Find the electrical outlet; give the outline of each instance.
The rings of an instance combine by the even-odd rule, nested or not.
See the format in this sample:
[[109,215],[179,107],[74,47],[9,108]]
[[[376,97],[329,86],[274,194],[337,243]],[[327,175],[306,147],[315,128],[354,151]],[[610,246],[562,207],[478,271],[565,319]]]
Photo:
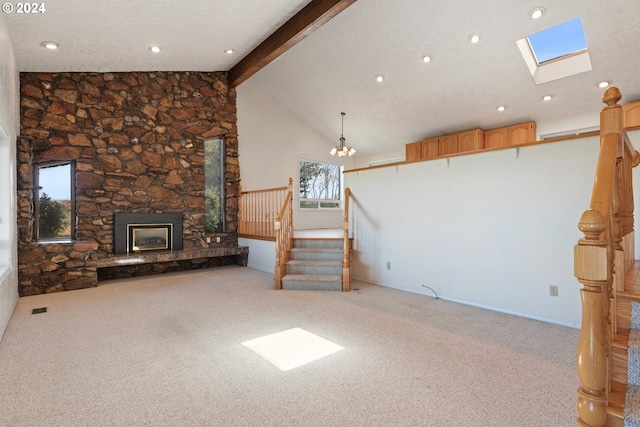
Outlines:
[[206,243],[211,243],[211,238],[210,237],[206,237]]
[[558,295],[558,286],[554,285],[550,285],[549,288],[550,296],[554,296],[557,297]]
[[391,270],[391,262],[387,262],[386,265],[387,270]]
[[216,242],[219,243],[221,242],[221,237],[217,236],[219,237],[216,237]]

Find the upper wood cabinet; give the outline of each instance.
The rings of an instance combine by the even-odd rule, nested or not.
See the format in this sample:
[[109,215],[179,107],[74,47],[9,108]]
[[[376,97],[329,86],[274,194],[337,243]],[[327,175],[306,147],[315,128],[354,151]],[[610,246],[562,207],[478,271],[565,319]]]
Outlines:
[[506,127],[506,140],[507,146],[515,146],[525,144],[536,140],[536,128],[534,122],[528,122]]
[[421,160],[421,141],[417,141],[419,142],[409,143],[411,144],[406,144],[406,154],[405,158],[407,162],[416,161]]
[[519,124],[485,131],[485,148],[492,148],[516,146],[532,142],[536,140],[536,127],[534,122],[527,122]]
[[458,140],[459,152],[464,152],[480,150],[484,148],[484,132],[480,129],[477,129],[469,131],[463,132],[458,134]]
[[454,134],[450,135],[443,136],[438,138],[439,156],[446,156],[446,155],[459,153],[458,144],[458,134]]
[[[406,161],[411,162],[421,160],[428,160],[455,154],[471,152],[486,149],[516,146],[536,141],[536,126],[533,121],[485,131],[477,129],[406,144]],[[640,115],[640,107],[634,113]]]
[[431,139],[423,140],[421,143],[421,151],[422,159],[425,160],[437,158],[439,155],[438,147],[439,143],[439,138],[433,138]]
[[484,131],[484,136],[485,148],[494,148],[503,147],[507,146],[507,135],[506,128],[498,128],[495,129]]
[[622,105],[623,109],[624,123],[624,127],[627,128],[637,127],[640,126],[640,101],[636,101],[638,102],[634,102]]

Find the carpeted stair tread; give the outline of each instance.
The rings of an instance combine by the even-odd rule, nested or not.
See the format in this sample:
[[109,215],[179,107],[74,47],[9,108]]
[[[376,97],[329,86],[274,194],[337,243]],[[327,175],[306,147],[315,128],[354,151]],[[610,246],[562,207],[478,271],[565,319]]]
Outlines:
[[640,330],[632,329],[629,334],[628,347],[628,370],[627,383],[636,386],[640,386]]
[[631,329],[636,329],[640,330],[640,304],[636,302],[632,302],[631,305],[632,305],[631,320]]
[[624,407],[624,423],[625,427],[640,427],[640,303],[631,301],[631,328],[629,333],[627,357],[628,365],[626,392]]
[[308,265],[342,265],[342,261],[328,260],[289,260],[286,264],[297,265],[301,264]]
[[626,399],[624,409],[624,413],[625,427],[640,427],[640,386],[635,385],[627,384]]
[[322,282],[323,281],[337,281],[335,280],[341,281],[341,275],[317,275],[295,274],[288,274],[283,277],[283,281],[288,280],[293,280],[314,281],[318,281]]
[[342,266],[343,256],[342,241],[338,239],[295,239],[295,247],[290,250],[290,259],[286,265],[287,273],[282,279],[282,288],[288,290],[319,290],[342,291]]
[[342,249],[338,248],[312,248],[299,247],[295,248],[292,248],[291,251],[294,252],[303,252],[322,253],[335,253],[337,252],[342,253]]
[[331,260],[335,261],[342,260],[343,256],[343,252],[341,249],[333,248],[292,248],[290,252],[291,258],[293,260]]
[[342,291],[342,279],[341,275],[322,275],[300,274],[288,274],[282,278],[282,287],[286,290],[311,290],[334,291]]
[[294,239],[293,244],[295,248],[327,248],[342,249],[344,243],[343,239],[298,239]]

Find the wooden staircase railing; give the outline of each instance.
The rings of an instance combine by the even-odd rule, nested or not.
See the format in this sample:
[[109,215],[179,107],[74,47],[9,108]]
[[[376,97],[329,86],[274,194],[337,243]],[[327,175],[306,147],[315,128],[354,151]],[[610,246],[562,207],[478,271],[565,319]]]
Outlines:
[[292,178],[289,178],[289,186],[267,189],[248,191],[243,191],[240,187],[240,193],[238,211],[239,220],[238,227],[238,233],[240,237],[243,237],[266,240],[275,241],[275,229],[276,215],[282,208],[288,195],[292,190]]
[[583,286],[581,290],[582,308],[582,326],[579,339],[577,358],[579,380],[581,384],[578,389],[578,424],[590,427],[599,427],[610,425],[609,412],[612,367],[611,344],[617,331],[616,318],[616,293],[624,291],[624,275],[633,265],[634,258],[632,169],[640,162],[640,155],[633,148],[623,128],[622,107],[616,103],[622,98],[619,89],[612,87],[605,92],[603,99],[606,106],[601,113],[600,137],[601,143],[590,207],[581,217],[578,226],[585,236],[579,240],[574,251],[574,274]]
[[349,207],[351,192],[350,188],[346,188],[344,194],[345,195],[344,202],[343,227],[343,251],[342,274],[342,292],[349,292],[350,288],[351,245],[349,234]]
[[[282,289],[282,279],[286,273],[286,266],[290,256],[294,231],[293,220],[293,181],[290,177],[288,186],[269,189],[249,191],[240,190],[239,207],[239,236],[248,238],[275,241],[276,257],[274,276],[274,289]],[[349,205],[351,194],[350,188],[345,188],[345,201],[343,219],[343,232],[342,291],[350,291],[351,243],[349,235]]]
[[287,187],[287,193],[283,205],[276,215],[274,226],[275,231],[276,251],[276,262],[274,276],[274,283],[275,289],[282,289],[282,279],[286,273],[286,266],[290,256],[290,251],[292,246],[293,230],[293,183],[292,178],[289,178],[289,183]]

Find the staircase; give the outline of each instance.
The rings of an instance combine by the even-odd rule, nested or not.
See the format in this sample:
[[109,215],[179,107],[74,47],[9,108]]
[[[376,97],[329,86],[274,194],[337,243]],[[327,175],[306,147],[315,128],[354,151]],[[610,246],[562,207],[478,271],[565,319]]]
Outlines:
[[635,262],[634,267],[625,277],[624,291],[616,291],[616,315],[617,331],[614,335],[611,345],[611,389],[609,393],[609,402],[607,408],[607,426],[614,427],[625,427],[625,413],[630,405],[625,404],[627,387],[627,380],[629,367],[628,358],[628,346],[632,323],[632,303],[635,299],[640,301],[640,294],[634,293],[634,284],[640,271],[640,262]]
[[286,273],[282,279],[282,289],[291,290],[323,290],[342,291],[343,237],[296,237],[294,232],[293,245],[290,252],[290,259],[286,264]]
[[607,410],[609,415],[607,425],[612,426],[640,427],[640,273],[640,261],[635,261],[633,267],[625,278],[624,291],[616,293],[616,319],[618,328],[611,345],[612,382],[609,403]]
[[640,382],[640,359],[636,351],[640,322],[639,308],[632,308],[640,303],[640,262],[635,260],[633,168],[640,164],[640,154],[636,151],[624,129],[623,109],[618,103],[622,96],[617,88],[609,87],[601,100],[606,104],[600,115],[600,149],[589,207],[581,216],[578,227],[584,235],[574,248],[574,274],[583,287],[580,292],[582,303],[582,323],[578,345],[577,364],[580,385],[577,391],[578,424],[587,427],[640,426],[636,419],[640,414],[635,408],[639,406],[637,386]]

